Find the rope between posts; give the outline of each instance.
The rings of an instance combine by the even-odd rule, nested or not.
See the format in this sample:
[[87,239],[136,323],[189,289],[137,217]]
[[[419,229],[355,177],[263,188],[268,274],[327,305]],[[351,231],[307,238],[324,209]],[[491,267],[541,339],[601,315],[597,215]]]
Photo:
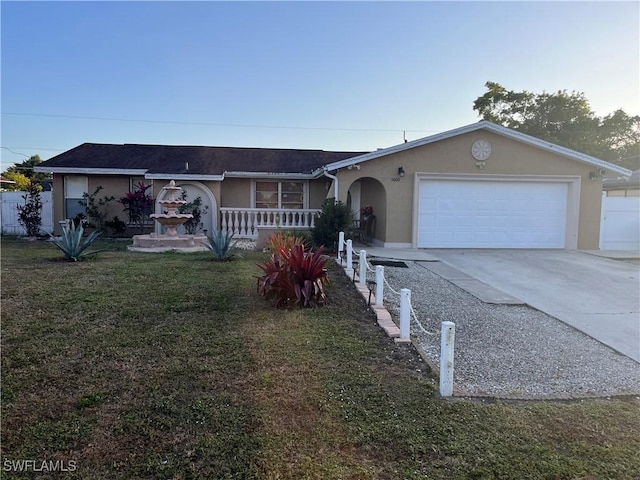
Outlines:
[[425,328],[422,324],[418,319],[416,314],[411,303],[410,304],[410,311],[416,324],[417,324],[419,328],[422,332],[423,333],[427,335],[434,336],[438,333],[436,332],[431,332],[425,329]]
[[[420,329],[422,333],[433,336],[437,334],[437,332],[431,332],[426,329],[419,320],[411,303],[409,304],[410,312],[412,316],[414,321]],[[396,295],[400,296],[402,294],[394,289],[389,283],[385,275],[383,275],[383,279],[384,283],[390,291]],[[369,263],[365,256],[365,262],[366,270],[370,272],[376,272]],[[346,240],[341,243],[346,247]],[[342,250],[340,253],[342,258]]]
[[[415,322],[423,333],[427,335],[433,335],[431,336],[438,334],[435,332],[431,332],[425,329],[425,328],[419,320],[411,303],[409,303],[410,312]],[[401,293],[392,288],[387,279],[385,275],[383,275],[383,279],[385,284],[393,294],[400,296]]]
[[392,292],[397,295],[400,295],[400,292],[397,291],[392,288],[388,282],[386,278],[387,277],[383,275],[383,279],[385,284],[391,291]]
[[370,266],[370,265],[368,261],[368,259],[367,261],[365,257],[365,263],[367,270],[367,271],[372,272],[376,271]]

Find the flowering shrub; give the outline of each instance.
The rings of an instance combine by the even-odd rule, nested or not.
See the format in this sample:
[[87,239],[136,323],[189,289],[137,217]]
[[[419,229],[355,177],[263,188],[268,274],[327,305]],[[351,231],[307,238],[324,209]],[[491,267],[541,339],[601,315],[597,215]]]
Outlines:
[[324,292],[324,285],[329,282],[325,266],[327,259],[323,254],[323,247],[318,248],[315,252],[305,250],[303,245],[297,244],[291,249],[279,248],[277,252],[273,254],[270,260],[257,266],[265,273],[258,278],[258,292],[268,299],[275,299],[275,307],[300,306],[314,307],[326,303],[326,296]]
[[147,191],[152,185],[146,185],[142,182],[139,182],[134,188],[134,192],[129,192],[118,200],[116,200],[124,206],[123,210],[128,214],[130,223],[139,225],[142,231],[145,219],[153,210],[154,201],[151,195]]

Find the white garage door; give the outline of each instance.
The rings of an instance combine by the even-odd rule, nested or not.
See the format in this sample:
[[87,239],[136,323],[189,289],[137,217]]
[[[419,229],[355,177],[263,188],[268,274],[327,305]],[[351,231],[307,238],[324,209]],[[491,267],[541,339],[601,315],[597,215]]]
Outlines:
[[568,184],[559,182],[452,180],[437,180],[425,179],[420,181],[417,242],[420,248],[564,248],[567,219],[567,204]]

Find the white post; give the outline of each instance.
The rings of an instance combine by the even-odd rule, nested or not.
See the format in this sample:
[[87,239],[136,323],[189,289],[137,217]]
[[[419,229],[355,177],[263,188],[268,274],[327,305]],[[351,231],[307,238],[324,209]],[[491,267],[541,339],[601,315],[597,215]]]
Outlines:
[[454,374],[454,353],[455,331],[455,324],[452,322],[447,321],[442,322],[441,337],[440,366],[440,392],[441,396],[446,397],[452,396],[453,392]]
[[375,293],[376,301],[375,306],[382,307],[383,305],[384,270],[384,266],[380,265],[377,265],[375,271],[376,292]]
[[350,239],[346,240],[346,253],[347,257],[346,262],[346,269],[351,270],[353,269],[352,257],[353,253],[352,241],[353,240]]
[[367,270],[366,259],[366,251],[364,250],[360,250],[359,255],[359,283],[361,286],[365,286],[366,282],[366,274]]
[[337,259],[340,263],[341,262],[343,249],[344,239],[345,234],[342,230],[340,233],[339,231],[339,236],[337,254]]
[[403,288],[400,292],[400,341],[410,341],[410,315],[411,293],[410,289]]

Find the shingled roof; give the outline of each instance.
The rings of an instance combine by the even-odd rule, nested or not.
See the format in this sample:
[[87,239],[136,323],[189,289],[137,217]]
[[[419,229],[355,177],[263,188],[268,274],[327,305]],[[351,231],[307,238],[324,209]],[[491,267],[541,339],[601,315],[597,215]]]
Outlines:
[[81,172],[90,174],[92,170],[102,173],[123,173],[141,170],[150,175],[186,175],[219,176],[230,173],[310,174],[328,164],[367,153],[368,152],[336,152],[316,150],[189,146],[85,143],[43,162],[38,166],[38,170],[65,173]]

